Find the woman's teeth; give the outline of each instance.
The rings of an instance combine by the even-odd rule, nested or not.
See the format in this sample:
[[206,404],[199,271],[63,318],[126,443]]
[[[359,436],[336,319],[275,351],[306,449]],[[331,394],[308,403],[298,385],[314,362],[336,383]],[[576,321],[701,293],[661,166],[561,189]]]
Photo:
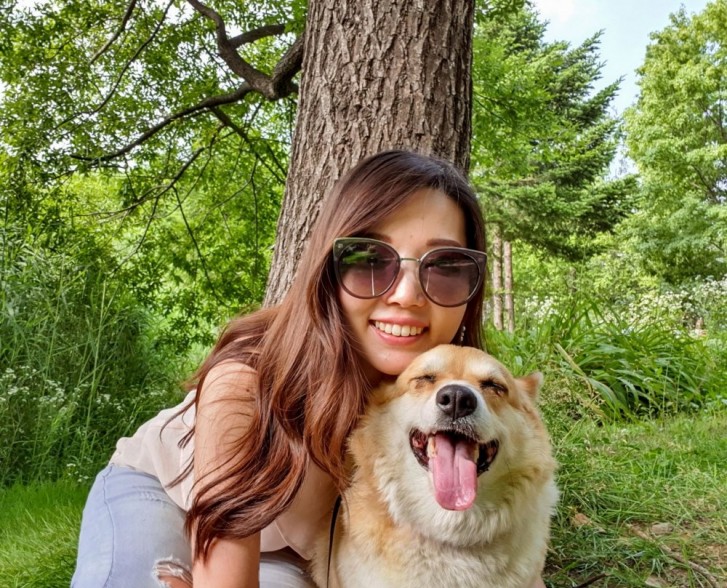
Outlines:
[[423,332],[423,328],[414,326],[386,323],[379,321],[374,321],[374,324],[377,329],[388,334],[396,336],[406,337],[419,335]]

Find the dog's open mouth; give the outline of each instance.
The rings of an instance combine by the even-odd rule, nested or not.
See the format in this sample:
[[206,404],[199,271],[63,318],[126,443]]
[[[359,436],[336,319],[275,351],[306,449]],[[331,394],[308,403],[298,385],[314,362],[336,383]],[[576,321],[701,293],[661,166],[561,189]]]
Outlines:
[[410,434],[410,445],[413,453],[419,463],[431,472],[435,489],[435,497],[441,506],[449,510],[465,510],[471,507],[475,500],[477,488],[477,477],[489,469],[498,452],[499,443],[496,439],[483,444],[459,432],[449,431],[441,431],[428,435],[419,430],[413,430]]

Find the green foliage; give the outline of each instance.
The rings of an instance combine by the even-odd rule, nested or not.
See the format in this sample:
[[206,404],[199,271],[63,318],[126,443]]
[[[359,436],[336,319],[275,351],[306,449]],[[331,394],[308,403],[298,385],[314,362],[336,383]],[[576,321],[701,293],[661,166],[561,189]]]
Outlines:
[[[262,299],[287,166],[295,106],[291,100],[274,103],[251,95],[235,103],[202,110],[194,116],[176,116],[213,95],[226,95],[240,84],[216,54],[215,30],[187,2],[137,2],[127,24],[121,22],[128,3],[84,3],[47,1],[26,9],[18,8],[0,15],[10,50],[0,55],[0,79],[3,85],[0,113],[0,186],[6,222],[26,227],[34,240],[60,250],[69,243],[61,236],[77,225],[93,233],[111,255],[106,270],[125,282],[141,303],[162,321],[160,339],[182,354],[193,344],[208,345],[218,326],[239,311],[254,308]],[[305,7],[300,2],[276,3],[261,1],[250,11],[240,11],[234,2],[219,2],[214,5],[232,29],[248,30],[281,22],[291,31],[301,30]],[[289,34],[264,38],[243,48],[244,56],[263,72],[269,70],[293,37]],[[143,133],[165,120],[169,123],[137,145]]]
[[727,278],[696,280],[674,288],[643,270],[633,256],[618,248],[622,243],[617,236],[608,236],[601,241],[604,252],[577,264],[549,256],[521,242],[514,243],[516,328],[514,335],[488,330],[488,347],[522,373],[556,365],[560,374],[566,374],[573,389],[581,391],[578,405],[571,408],[576,413],[602,414],[602,418],[643,416],[657,413],[693,410],[696,406],[719,405],[727,402],[722,381],[727,370]]
[[662,328],[657,324],[630,324],[618,319],[604,320],[604,317],[586,313],[579,322],[579,328],[570,340],[564,342],[568,349],[556,342],[556,347],[561,353],[566,364],[605,402],[603,410],[612,415],[640,416],[675,412],[697,408],[708,399],[717,397],[720,389],[706,389],[710,364],[703,361],[704,349],[686,333]]
[[[128,284],[141,303],[163,320],[159,337],[177,352],[184,353],[192,344],[209,345],[221,324],[234,314],[255,308],[263,298],[284,181],[286,161],[279,162],[280,169],[268,170],[255,158],[241,151],[237,149],[205,163],[206,167],[194,183],[181,182],[166,200],[146,202],[122,218],[109,218],[107,224],[117,226],[112,245],[120,263],[117,272]],[[228,150],[233,144],[221,145],[219,150]]]
[[[107,164],[140,181],[146,176],[152,182],[175,175],[163,170],[177,170],[179,163],[187,161],[198,147],[211,151],[220,121],[209,109],[194,118],[179,117],[129,154],[135,163],[121,157],[106,163],[98,159],[132,144],[142,133],[166,117],[173,116],[211,96],[229,94],[240,82],[217,55],[215,36],[209,20],[201,17],[187,2],[137,2],[126,25],[121,25],[128,2],[89,2],[48,0],[2,13],[10,48],[0,62],[0,78],[6,86],[3,113],[0,124],[10,132],[3,138],[15,152],[55,173]],[[239,10],[239,4],[227,1],[214,4],[230,30],[244,31],[275,23],[286,23],[291,31],[301,28],[301,3],[256,2],[254,10]],[[262,71],[268,70],[290,41],[290,37],[273,37],[245,46],[245,56]],[[258,100],[250,100],[222,110],[235,119],[241,136],[246,134],[249,123],[258,116]]]
[[[262,299],[285,177],[295,106],[291,100],[274,103],[253,96],[192,117],[174,117],[209,96],[228,93],[239,84],[216,54],[214,30],[187,2],[136,2],[127,24],[121,25],[128,2],[89,3],[48,1],[1,12],[0,97],[0,430],[0,483],[69,477],[83,480],[107,460],[115,443],[160,408],[178,400],[177,383],[190,373],[191,354],[208,348],[218,329],[231,315],[257,307]],[[282,22],[290,33],[262,39],[243,48],[245,58],[265,72],[301,29],[306,6],[298,1],[284,4],[262,1],[250,12],[229,1],[214,4],[229,26],[243,31]],[[141,134],[166,118],[170,122],[142,143],[134,144]]]
[[0,585],[9,588],[68,588],[75,567],[76,547],[82,509],[88,488],[68,481],[57,482],[32,485],[25,487],[17,485],[9,488],[0,489]]
[[543,36],[545,25],[539,22],[535,14],[528,9],[481,19],[475,31],[474,48],[473,178],[479,190],[490,222],[500,224],[506,240],[519,239],[543,250],[572,259],[587,257],[594,252],[593,236],[610,230],[630,212],[630,200],[636,185],[633,177],[607,181],[602,179],[614,157],[619,131],[617,120],[608,114],[609,105],[618,89],[618,81],[595,93],[592,85],[600,78],[599,33],[578,47],[570,48],[564,43],[544,43]]
[[724,206],[727,201],[727,120],[724,107],[727,96],[727,78],[724,73],[727,54],[727,1],[717,0],[707,5],[702,13],[689,17],[684,9],[673,15],[669,26],[654,34],[639,74],[640,96],[635,106],[626,113],[627,146],[642,175],[642,192],[638,205],[640,212],[624,227],[624,233],[641,260],[644,268],[672,283],[708,276],[719,277],[727,273],[727,213]]
[[104,252],[94,246],[93,239],[78,240],[75,251],[67,246],[62,254],[27,242],[18,228],[12,225],[2,229],[2,277],[0,293],[0,486],[12,482],[87,475],[107,459],[118,437],[128,434],[161,405],[170,401],[181,362],[164,356],[149,337],[151,333],[149,318],[122,283],[103,276]]
[[586,411],[607,419],[631,418],[688,411],[704,406],[727,403],[719,375],[727,368],[727,356],[717,339],[705,340],[691,333],[680,324],[659,314],[658,308],[651,314],[634,315],[625,312],[623,307],[579,295],[553,303],[542,300],[533,304],[530,314],[521,312],[520,323],[514,334],[492,330],[487,333],[488,349],[520,373],[553,365],[572,379],[572,388],[583,390],[578,401]]

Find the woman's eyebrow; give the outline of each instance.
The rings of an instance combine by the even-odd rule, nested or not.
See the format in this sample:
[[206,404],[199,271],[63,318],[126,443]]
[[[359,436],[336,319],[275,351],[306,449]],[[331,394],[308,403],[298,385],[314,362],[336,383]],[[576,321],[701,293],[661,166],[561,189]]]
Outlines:
[[387,236],[379,233],[371,232],[367,232],[362,235],[362,237],[374,239],[385,242],[390,244],[391,243],[391,239]]
[[[426,247],[467,247],[463,244],[459,241],[460,240],[444,238],[433,238],[426,241]],[[364,237],[378,240],[392,245],[392,241],[390,237],[386,235],[374,232],[368,232],[361,235]]]
[[439,238],[435,238],[427,241],[427,246],[443,246],[462,247],[466,247],[460,241],[452,239]]

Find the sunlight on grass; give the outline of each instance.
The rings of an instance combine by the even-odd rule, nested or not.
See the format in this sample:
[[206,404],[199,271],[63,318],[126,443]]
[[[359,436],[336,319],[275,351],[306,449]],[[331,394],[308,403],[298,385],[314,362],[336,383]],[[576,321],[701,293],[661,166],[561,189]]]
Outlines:
[[624,424],[598,424],[588,419],[574,421],[552,416],[548,418],[560,467],[558,478],[563,495],[554,526],[552,546],[546,574],[551,586],[574,586],[601,575],[596,586],[643,586],[647,579],[655,586],[710,586],[707,580],[687,564],[665,555],[660,546],[680,555],[683,559],[705,567],[723,581],[727,572],[727,513],[724,508],[724,498],[727,494],[727,479],[721,472],[721,464],[727,463],[727,412],[683,415],[661,420]]

